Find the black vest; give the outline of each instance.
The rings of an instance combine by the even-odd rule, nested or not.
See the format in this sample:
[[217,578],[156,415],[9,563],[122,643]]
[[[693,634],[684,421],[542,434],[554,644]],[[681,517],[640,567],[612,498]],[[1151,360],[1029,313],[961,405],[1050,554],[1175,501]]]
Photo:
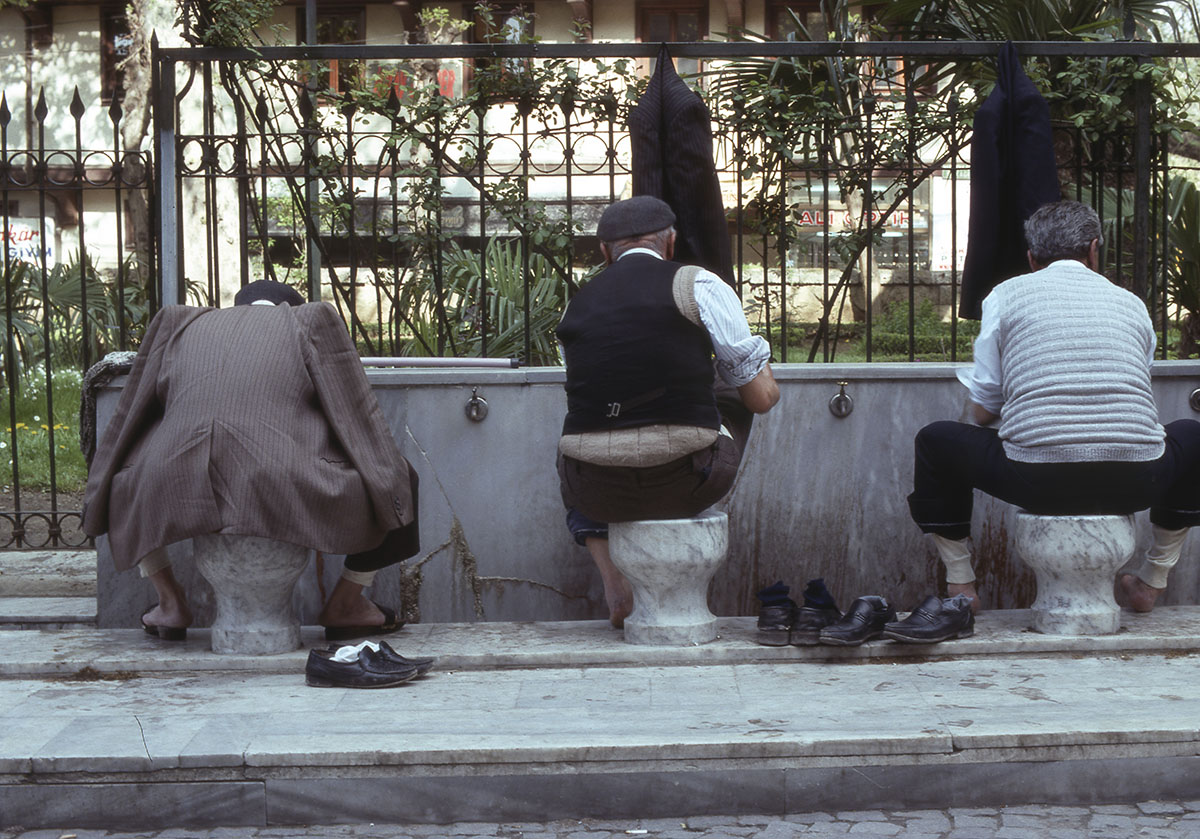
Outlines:
[[604,270],[573,297],[556,331],[566,359],[568,411],[562,433],[569,434],[659,424],[678,424],[716,429],[721,426],[713,391],[712,344],[707,331],[686,319],[675,305],[672,289],[674,275],[681,265],[644,254],[630,254]]

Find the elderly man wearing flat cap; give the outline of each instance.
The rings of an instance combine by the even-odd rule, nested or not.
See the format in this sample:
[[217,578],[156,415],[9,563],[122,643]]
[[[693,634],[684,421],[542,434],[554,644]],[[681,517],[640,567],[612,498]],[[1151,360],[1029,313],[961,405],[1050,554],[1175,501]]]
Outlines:
[[586,545],[602,576],[611,622],[619,628],[632,609],[631,587],[608,557],[607,522],[692,517],[720,500],[731,489],[749,433],[753,413],[766,413],[780,397],[769,364],[769,347],[763,338],[752,335],[736,293],[713,272],[673,262],[675,214],[665,202],[649,196],[639,196],[610,205],[603,213],[597,231],[606,268],[573,297],[557,329],[566,364],[568,410],[559,447],[558,467],[569,528],[579,544]]

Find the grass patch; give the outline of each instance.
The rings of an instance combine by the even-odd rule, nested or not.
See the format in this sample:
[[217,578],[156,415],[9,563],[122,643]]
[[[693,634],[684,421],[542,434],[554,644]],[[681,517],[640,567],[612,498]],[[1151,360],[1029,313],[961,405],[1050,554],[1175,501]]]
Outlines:
[[81,490],[86,484],[87,466],[79,445],[78,418],[82,377],[78,370],[64,369],[53,372],[52,380],[53,417],[49,410],[44,375],[31,375],[22,380],[20,387],[12,392],[6,387],[0,390],[0,426],[5,431],[0,442],[0,480],[5,491],[11,490],[15,477],[14,460],[18,469],[21,488],[49,490],[51,486],[51,464],[59,492],[73,492]]

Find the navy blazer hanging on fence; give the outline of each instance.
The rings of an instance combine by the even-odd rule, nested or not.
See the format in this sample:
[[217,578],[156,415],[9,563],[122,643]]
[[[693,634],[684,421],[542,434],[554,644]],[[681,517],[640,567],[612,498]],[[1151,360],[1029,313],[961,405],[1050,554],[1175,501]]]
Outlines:
[[982,301],[998,282],[1029,271],[1023,224],[1038,207],[1061,198],[1047,103],[1023,71],[1016,49],[1010,41],[1000,49],[997,84],[975,115],[971,148],[971,169],[969,234],[961,287],[960,316],[979,319]]
[[711,114],[699,95],[679,77],[664,43],[658,55],[656,70],[645,92],[629,115],[628,124],[631,139],[633,194],[657,196],[670,205],[676,216],[677,239],[674,259],[679,263],[698,265],[715,273],[732,285],[734,279],[729,234],[714,162]]

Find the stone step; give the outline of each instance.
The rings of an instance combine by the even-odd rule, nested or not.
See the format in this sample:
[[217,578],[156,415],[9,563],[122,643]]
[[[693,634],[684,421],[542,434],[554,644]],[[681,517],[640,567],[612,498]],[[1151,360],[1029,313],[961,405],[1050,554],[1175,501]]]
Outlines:
[[[433,625],[406,628],[391,640],[405,652],[441,656],[432,674],[393,689],[363,691],[306,688],[302,652],[260,659],[212,655],[200,630],[182,644],[162,643],[135,630],[9,632],[0,652],[8,667],[0,681],[0,808],[8,825],[139,830],[338,823],[538,822],[560,818],[667,818],[709,814],[985,807],[1016,801],[1070,805],[1194,797],[1200,762],[1197,607],[1179,607],[1144,616],[1125,616],[1127,631],[1101,639],[1058,639],[1025,631],[1029,613],[983,613],[975,638],[927,648],[875,642],[853,649],[769,648],[755,644],[753,619],[722,619],[720,640],[692,648],[632,647],[605,623]],[[27,672],[34,657],[55,669],[38,677],[13,675],[14,657]],[[307,628],[305,642],[324,645],[314,628]]]
[[97,552],[93,549],[62,550],[0,551],[0,595],[7,597],[95,597],[97,589]]
[[95,597],[0,597],[0,629],[59,629],[85,627],[96,626],[97,601]]
[[[1034,618],[1031,610],[992,610],[979,614],[974,636],[930,645],[872,641],[856,647],[808,646],[769,647],[758,644],[754,617],[718,617],[718,639],[707,644],[678,647],[628,644],[606,621],[502,622],[409,625],[386,639],[405,655],[438,656],[442,669],[491,670],[506,668],[643,667],[799,663],[812,665],[853,662],[910,662],[945,658],[990,660],[1009,656],[1068,657],[1105,654],[1126,655],[1148,652],[1185,656],[1200,655],[1200,606],[1168,606],[1145,615],[1123,611],[1121,631],[1107,636],[1046,635],[1030,630]],[[301,630],[301,649],[270,656],[213,654],[208,628],[190,628],[185,642],[162,642],[137,628],[117,629],[71,628],[54,631],[10,633],[0,648],[0,678],[57,678],[74,675],[83,668],[102,677],[117,674],[149,676],[226,671],[278,674],[302,673],[309,649],[327,646],[320,627],[306,626]]]

